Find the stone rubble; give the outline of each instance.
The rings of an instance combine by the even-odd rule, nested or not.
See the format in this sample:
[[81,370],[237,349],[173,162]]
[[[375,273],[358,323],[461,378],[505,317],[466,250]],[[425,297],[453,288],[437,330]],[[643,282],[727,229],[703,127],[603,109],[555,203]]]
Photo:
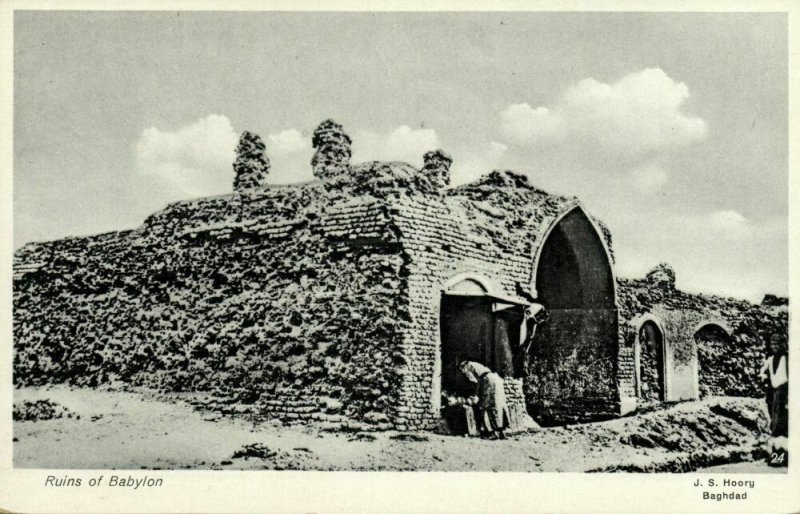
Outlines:
[[13,404],[12,419],[15,421],[40,421],[64,418],[70,418],[81,419],[71,411],[64,406],[48,399],[41,399],[43,400],[29,401]]

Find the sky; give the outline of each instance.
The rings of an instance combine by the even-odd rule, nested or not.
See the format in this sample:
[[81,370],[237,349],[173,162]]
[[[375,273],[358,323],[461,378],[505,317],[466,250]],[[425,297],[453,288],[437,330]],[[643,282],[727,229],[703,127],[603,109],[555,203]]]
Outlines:
[[17,11],[14,22],[14,248],[29,242],[138,227],[146,216],[173,201],[231,192],[233,179],[232,164],[238,135],[245,129],[262,135],[272,162],[271,182],[284,184],[312,179],[310,133],[327,117],[340,122],[353,140],[353,160],[403,160],[419,166],[426,151],[441,147],[453,156],[453,184],[466,183],[494,169],[512,169],[527,175],[535,186],[554,193],[579,197],[588,211],[611,227],[618,276],[639,278],[662,261],[675,267],[678,288],[760,301],[765,293],[788,294],[788,200],[787,19],[783,13],[491,13],[91,12]]

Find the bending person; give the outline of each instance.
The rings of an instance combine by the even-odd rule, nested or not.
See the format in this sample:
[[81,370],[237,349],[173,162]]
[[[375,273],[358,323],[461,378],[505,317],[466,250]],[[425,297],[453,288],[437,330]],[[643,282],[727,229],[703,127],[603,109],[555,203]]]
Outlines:
[[505,395],[503,378],[482,364],[471,361],[462,361],[459,366],[460,370],[470,382],[477,384],[481,424],[484,432],[492,438],[505,439],[505,431],[509,426],[510,414]]

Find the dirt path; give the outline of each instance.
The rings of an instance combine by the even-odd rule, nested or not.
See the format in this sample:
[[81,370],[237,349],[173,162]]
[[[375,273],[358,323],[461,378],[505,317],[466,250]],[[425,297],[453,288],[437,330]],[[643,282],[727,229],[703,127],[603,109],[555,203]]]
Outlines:
[[[743,454],[749,452],[757,437],[744,421],[726,417],[710,421],[694,413],[710,413],[722,401],[682,404],[660,412],[599,423],[544,429],[535,433],[520,434],[502,442],[424,433],[405,434],[394,432],[333,433],[302,426],[285,427],[276,422],[252,422],[196,410],[178,398],[159,399],[154,394],[54,387],[16,389],[15,403],[47,398],[75,412],[73,418],[14,422],[14,467],[51,468],[179,469],[183,468],[240,469],[398,470],[467,471],[589,471],[621,465],[621,470],[657,470],[652,463],[663,463],[700,449],[681,443],[666,449],[670,438],[690,439],[690,435],[671,432],[673,422],[690,423],[716,452],[739,448]],[[722,399],[747,411],[759,402],[745,399]],[[631,433],[642,434],[631,440]]]

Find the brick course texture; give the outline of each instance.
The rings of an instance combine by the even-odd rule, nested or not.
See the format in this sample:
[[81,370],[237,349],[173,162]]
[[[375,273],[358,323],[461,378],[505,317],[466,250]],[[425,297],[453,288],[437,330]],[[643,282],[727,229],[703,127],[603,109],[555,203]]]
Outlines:
[[[530,185],[524,175],[497,170],[469,184],[447,190],[449,158],[441,151],[421,170],[404,163],[371,162],[350,165],[349,139],[335,122],[327,121],[316,146],[320,180],[298,185],[255,187],[227,195],[174,203],[147,218],[139,229],[25,245],[14,255],[14,382],[18,385],[61,383],[89,386],[118,382],[176,391],[204,391],[253,405],[256,410],[287,420],[312,420],[385,429],[430,430],[440,426],[442,356],[440,307],[447,284],[460,273],[484,277],[493,296],[529,302],[537,300],[535,260],[553,225],[566,213],[581,208],[576,199],[551,195]],[[686,294],[654,281],[618,280],[610,306],[555,309],[533,344],[526,377],[506,375],[506,390],[516,427],[528,424],[527,412],[540,422],[572,422],[613,416],[622,413],[624,400],[636,397],[634,320],[652,311],[662,317],[674,362],[685,367],[694,354],[694,335],[686,328],[707,317],[721,317],[734,329],[730,339],[714,339],[697,349],[702,394],[757,394],[757,385],[750,375],[761,360],[763,330],[785,329],[786,313],[740,301]],[[597,220],[585,217],[596,229],[596,238],[612,258],[610,230]]]

